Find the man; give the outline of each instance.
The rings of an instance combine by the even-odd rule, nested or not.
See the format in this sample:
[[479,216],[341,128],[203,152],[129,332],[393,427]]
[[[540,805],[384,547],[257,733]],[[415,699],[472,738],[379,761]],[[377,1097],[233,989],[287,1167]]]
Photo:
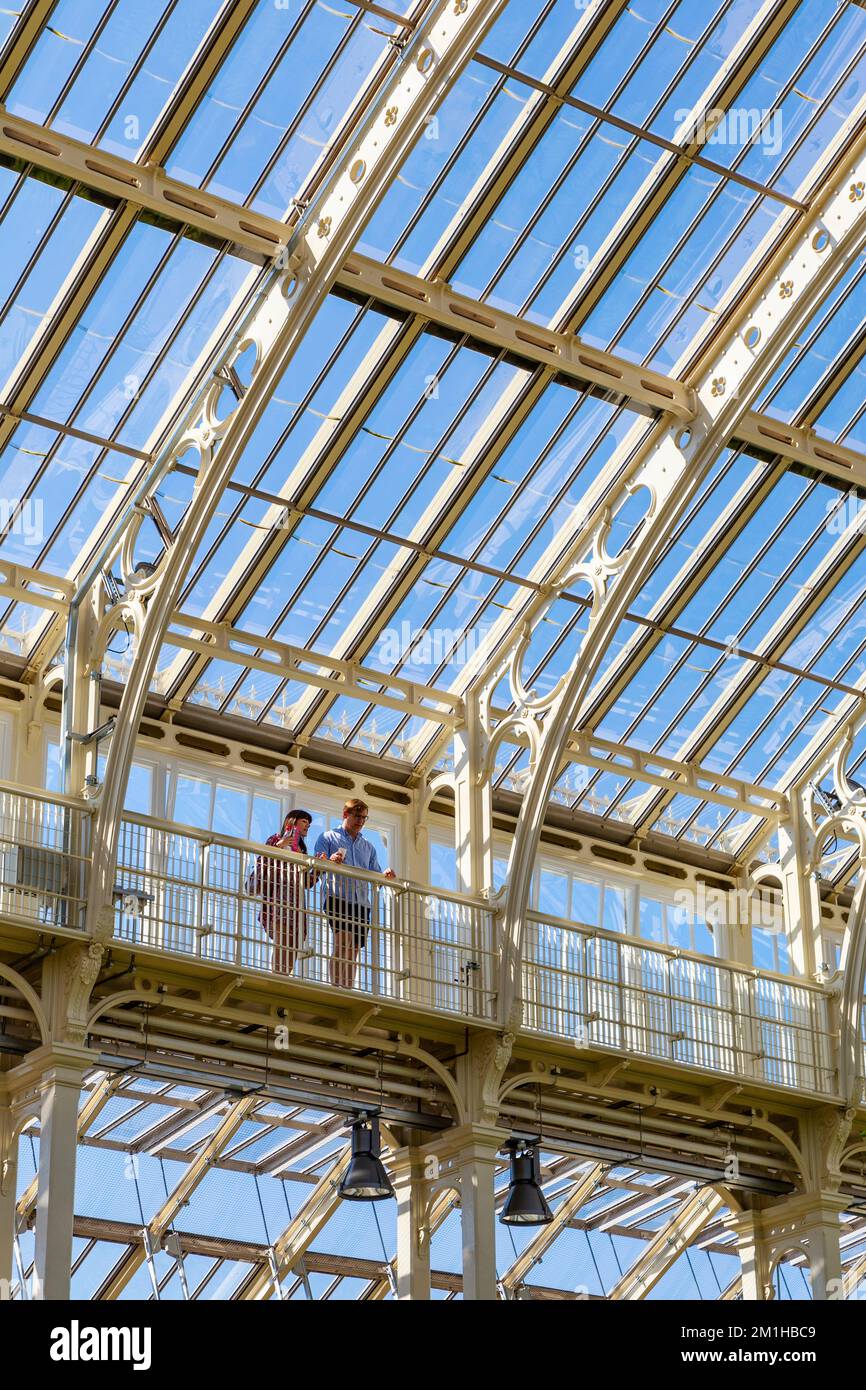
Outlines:
[[[325,875],[322,892],[324,909],[333,933],[334,942],[330,970],[330,982],[337,987],[352,988],[354,984],[358,957],[365,944],[371,913],[370,884],[344,875],[332,873]],[[392,869],[382,870],[374,846],[361,833],[369,815],[368,805],[358,798],[345,802],[341,828],[324,832],[316,843],[315,857],[376,873],[383,873],[385,878],[394,879],[396,875]]]

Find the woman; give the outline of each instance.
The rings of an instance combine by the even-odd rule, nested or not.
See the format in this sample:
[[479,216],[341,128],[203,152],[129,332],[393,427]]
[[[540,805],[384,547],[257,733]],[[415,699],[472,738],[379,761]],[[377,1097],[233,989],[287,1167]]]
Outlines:
[[[256,891],[261,895],[262,903],[259,921],[274,943],[272,968],[277,973],[292,974],[296,954],[304,944],[307,932],[306,909],[306,892],[315,883],[318,876],[314,871],[297,864],[266,856],[258,856],[255,871]],[[312,822],[312,814],[297,807],[286,815],[281,831],[269,837],[265,844],[301,855],[308,853],[305,839]]]

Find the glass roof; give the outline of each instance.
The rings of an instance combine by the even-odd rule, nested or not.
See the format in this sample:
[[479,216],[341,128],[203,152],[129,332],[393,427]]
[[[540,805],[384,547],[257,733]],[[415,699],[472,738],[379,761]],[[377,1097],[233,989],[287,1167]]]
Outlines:
[[350,113],[353,93],[359,99],[388,50],[387,38],[401,33],[402,25],[384,22],[350,5],[344,8],[297,0],[282,8],[261,0],[244,26],[241,36],[200,103],[166,164],[167,172],[178,179],[277,218],[283,218]]
[[[239,1294],[252,1274],[267,1264],[268,1254],[347,1144],[345,1121],[327,1112],[265,1100],[257,1105],[210,1164],[172,1220],[166,1241],[125,1280],[120,1299],[226,1300]],[[114,1089],[80,1142],[77,1156],[72,1297],[94,1300],[141,1232],[168,1200],[190,1164],[225,1118],[230,1102],[219,1092],[155,1082],[145,1077],[94,1075],[88,1089],[108,1084]],[[656,1233],[688,1200],[694,1185],[681,1179],[611,1164],[525,1280],[530,1288],[590,1299],[608,1295]],[[390,1300],[396,1248],[395,1203],[336,1203],[297,1268],[281,1280],[282,1298],[302,1301],[365,1298],[384,1280],[379,1296]],[[702,1233],[701,1245],[677,1259],[650,1298],[717,1297],[740,1273],[734,1237],[716,1221]],[[459,1298],[462,1245],[459,1211],[446,1205],[431,1234],[432,1297]],[[591,1165],[585,1160],[542,1152],[543,1189],[554,1213]],[[504,1278],[537,1232],[496,1224],[496,1263]],[[19,1199],[33,1180],[39,1157],[39,1130],[31,1126],[21,1139],[18,1169]],[[17,1238],[18,1274],[29,1279],[33,1257],[33,1233],[23,1229]],[[507,1183],[507,1164],[497,1176],[497,1203],[503,1200]],[[798,1283],[803,1276],[794,1268],[788,1278]],[[805,1297],[801,1284],[792,1297]]]
[[[191,566],[153,685],[172,704],[230,715],[250,730],[273,728],[389,762],[396,776],[449,762],[451,737],[430,700],[403,714],[378,700],[377,674],[458,695],[491,673],[532,602],[574,544],[586,503],[621,475],[659,417],[644,401],[552,367],[538,351],[505,348],[466,318],[459,330],[344,275],[325,297],[250,438]],[[510,0],[431,114],[358,235],[353,252],[397,273],[443,283],[484,310],[543,325],[682,381],[724,322],[728,300],[770,256],[822,180],[829,151],[851,141],[866,74],[866,9],[825,0],[769,8],[756,0],[652,0],[576,7],[572,0]],[[41,167],[37,143],[32,159],[0,158],[0,498],[0,560],[75,581],[131,500],[137,485],[199,400],[220,347],[242,321],[270,272],[260,256]],[[607,648],[578,722],[584,732],[769,788],[785,789],[806,749],[866,676],[864,535],[844,481],[732,439],[720,455]],[[11,11],[0,16],[5,107],[12,116],[140,166],[152,159],[184,187],[279,220],[295,220],[359,125],[428,4],[247,0],[240,7],[215,0],[59,0],[31,42]],[[864,257],[855,258],[787,355],[753,409],[856,451],[866,449],[862,382]],[[552,804],[734,854],[761,832],[760,819],[575,760],[559,777]],[[277,643],[364,666],[364,688],[322,690],[282,664],[194,654],[175,641],[199,618]],[[588,621],[586,589],[572,585],[535,623],[523,670],[540,695],[567,670]],[[8,599],[0,604],[0,645],[7,656],[47,666],[63,642],[62,624],[40,604]],[[188,458],[164,476],[136,547],[136,559],[155,563],[181,522],[196,480]],[[497,787],[521,794],[528,750],[504,743],[498,751]],[[617,549],[640,537],[638,499],[612,520]],[[110,653],[110,675],[122,677],[130,654],[122,635]],[[495,719],[511,705],[505,680],[493,690]]]
[[[489,683],[494,725],[514,709],[502,662],[535,603],[568,561],[586,560],[585,514],[610,502],[661,415],[644,386],[654,372],[687,387],[744,294],[865,128],[866,6],[830,0],[508,0],[471,57],[447,83],[364,222],[251,434],[190,567],[152,681],[155,701],[208,728],[216,715],[249,743],[292,742],[406,783],[454,761],[453,734],[436,693],[458,700]],[[29,144],[0,150],[0,567],[24,592],[0,599],[0,659],[7,674],[40,678],[63,652],[64,622],[37,599],[82,577],[200,402],[220,358],[269,282],[273,267],[215,215],[212,231],[157,211],[141,190],[171,178],[191,205],[276,220],[287,239],[362,131],[432,0],[55,0],[34,33],[32,5],[0,9],[0,98],[10,121],[27,123]],[[785,792],[866,684],[866,470],[858,459],[850,475],[759,446],[743,427],[721,449],[601,657],[550,800],[550,817],[694,857],[700,849],[746,865],[772,843],[771,792]],[[129,1277],[123,1298],[222,1299],[240,1295],[346,1144],[345,1117],[323,1107],[259,1098],[177,1213],[166,1244]],[[91,1075],[112,1090],[79,1144],[73,1296],[94,1299],[235,1103],[224,1091],[134,1074]],[[866,256],[854,257],[750,408],[762,417],[866,456]],[[528,1292],[606,1297],[693,1192],[681,1178],[611,1165],[524,1281]],[[394,1205],[337,1204],[302,1262],[282,1283],[287,1300],[390,1297],[396,1244]],[[523,665],[526,686],[546,695],[569,668],[590,623],[586,584],[571,583],[533,621]],[[719,1298],[739,1275],[733,1234],[715,1220],[670,1266],[650,1298]],[[198,481],[190,454],[164,473],[134,545],[137,563],[156,563],[176,535]],[[433,1298],[460,1297],[460,1213],[447,1209],[432,1236]],[[528,785],[529,748],[503,739],[493,771],[498,804],[511,811]],[[587,1171],[584,1158],[544,1153],[544,1190],[555,1211]],[[640,545],[643,506],[637,493],[611,517],[610,551]],[[705,795],[652,779],[653,757],[701,768]],[[213,656],[182,644],[200,622],[234,628],[233,645]],[[119,631],[106,654],[106,678],[122,683],[135,653],[132,634]],[[532,1237],[497,1225],[497,1269],[505,1275]],[[840,836],[825,863],[837,886],[852,884],[857,856]],[[35,1175],[40,1135],[32,1125],[21,1138],[19,1197]],[[801,1265],[780,1268],[777,1297],[809,1296]],[[585,753],[593,739],[634,752],[636,765]],[[413,688],[411,712],[383,700],[389,680]],[[307,681],[345,661],[351,689]],[[18,1279],[32,1268],[33,1233],[18,1233]],[[855,739],[849,770],[866,779],[866,728]],[[123,172],[119,193],[106,193],[99,168]],[[747,811],[730,791],[746,782]]]

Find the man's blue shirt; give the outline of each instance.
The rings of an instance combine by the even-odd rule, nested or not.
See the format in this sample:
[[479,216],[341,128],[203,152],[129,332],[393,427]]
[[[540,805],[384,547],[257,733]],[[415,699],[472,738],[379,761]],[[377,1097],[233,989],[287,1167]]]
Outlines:
[[[360,833],[354,838],[340,827],[325,832],[319,836],[315,848],[315,855],[324,853],[328,858],[339,849],[345,850],[344,864],[348,867],[356,867],[370,872],[383,873],[374,845]],[[333,873],[326,873],[323,877],[323,891],[325,895],[358,905],[370,906],[370,884]]]

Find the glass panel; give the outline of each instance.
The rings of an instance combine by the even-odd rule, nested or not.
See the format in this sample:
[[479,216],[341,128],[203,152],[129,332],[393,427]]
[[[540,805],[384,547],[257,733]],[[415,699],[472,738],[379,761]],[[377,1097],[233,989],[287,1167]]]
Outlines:
[[[173,803],[169,811],[169,818],[180,823],[202,829],[209,829],[211,825],[211,784],[201,779],[180,775],[176,780]],[[190,846],[196,842],[189,841]]]
[[639,913],[639,924],[640,936],[647,940],[663,943],[665,939],[664,922],[664,905],[659,901],[646,897],[642,894],[640,898]]
[[599,884],[583,879],[577,875],[572,875],[571,915],[574,921],[590,926],[600,925],[600,906],[601,888]]
[[565,918],[568,912],[568,892],[569,884],[567,875],[555,873],[542,869],[540,873],[539,886],[539,910],[543,913]]
[[301,0],[287,0],[281,4],[260,0],[190,121],[166,166],[173,177],[277,218],[283,217],[343,125],[346,117],[388,49],[386,39],[401,30],[351,5],[338,7]]
[[627,911],[627,903],[628,899],[627,890],[616,888],[606,883],[604,890],[604,912],[603,925],[607,930],[625,933],[629,927]]
[[233,787],[217,783],[214,794],[214,801],[211,828],[219,834],[241,838],[248,838],[248,827],[251,797],[250,793]]

